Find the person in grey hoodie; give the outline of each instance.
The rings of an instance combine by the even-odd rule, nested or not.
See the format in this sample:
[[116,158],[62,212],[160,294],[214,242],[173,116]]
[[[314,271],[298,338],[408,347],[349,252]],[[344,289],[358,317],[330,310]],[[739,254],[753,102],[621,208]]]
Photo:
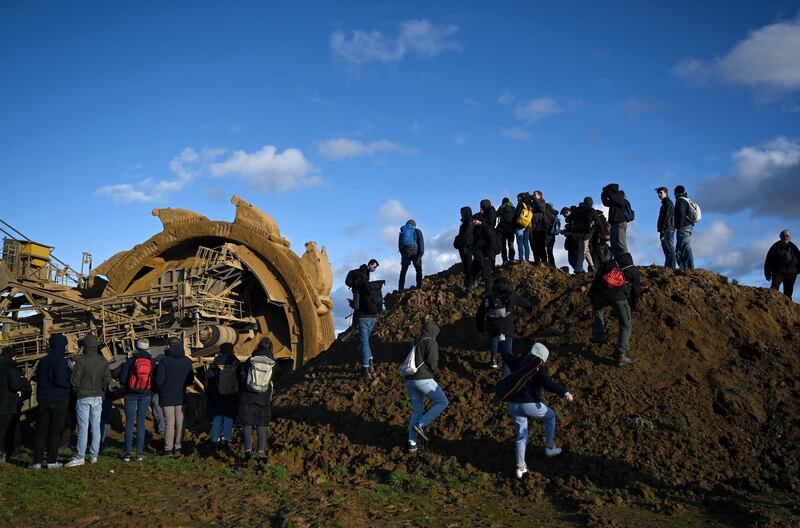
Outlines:
[[76,394],[76,409],[78,441],[75,457],[66,463],[65,467],[72,467],[84,465],[89,431],[90,426],[92,441],[89,450],[90,463],[97,463],[100,445],[100,420],[104,393],[111,380],[111,375],[108,361],[98,351],[98,337],[90,334],[83,339],[84,355],[76,360],[70,379],[73,390]]
[[[424,429],[444,411],[448,405],[448,400],[442,389],[434,379],[434,375],[438,372],[439,351],[436,339],[440,330],[434,321],[426,321],[423,325],[420,334],[413,342],[415,353],[415,362],[418,368],[416,373],[404,377],[412,408],[408,433],[409,452],[416,452],[418,438],[427,441],[429,437]],[[433,404],[428,411],[424,413],[424,398],[430,399]]]

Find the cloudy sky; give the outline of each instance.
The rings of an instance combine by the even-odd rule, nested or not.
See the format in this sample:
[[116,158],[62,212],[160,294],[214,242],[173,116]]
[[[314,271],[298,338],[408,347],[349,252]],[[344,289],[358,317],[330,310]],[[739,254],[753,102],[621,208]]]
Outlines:
[[327,245],[336,273],[337,316],[344,314],[342,282],[346,270],[375,256],[382,262],[381,274],[394,283],[399,266],[395,243],[399,225],[412,216],[428,238],[425,272],[438,271],[456,262],[451,243],[461,207],[537,189],[560,208],[591,195],[598,203],[601,186],[615,181],[625,189],[638,215],[629,238],[638,263],[662,262],[654,225],[659,205],[653,187],[683,184],[704,209],[703,221],[696,227],[695,254],[698,265],[764,287],[760,269],[766,249],[783,227],[796,230],[800,211],[800,19],[796,1],[757,1],[606,3],[484,2],[293,2],[0,2],[0,138],[4,204],[0,217],[35,239],[55,245],[60,258],[79,265],[81,251],[90,250],[98,262],[149,237],[161,228],[149,210],[167,206],[189,208],[215,219],[233,219],[232,194],[239,194],[274,216],[298,253],[308,239]]

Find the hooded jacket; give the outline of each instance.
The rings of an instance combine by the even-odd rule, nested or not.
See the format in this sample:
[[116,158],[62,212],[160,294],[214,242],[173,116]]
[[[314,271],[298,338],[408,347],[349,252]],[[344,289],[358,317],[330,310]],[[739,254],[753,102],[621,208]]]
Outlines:
[[[642,288],[639,269],[633,264],[632,256],[627,252],[614,259],[604,262],[595,276],[588,293],[593,300],[628,300],[632,310],[636,310],[643,291]],[[621,267],[626,282],[620,287],[610,288],[602,277],[610,271],[615,267]]]
[[608,207],[609,207],[609,213],[608,220],[611,225],[619,224],[625,222],[624,218],[625,208],[625,195],[624,191],[620,190],[618,184],[610,184],[602,188],[601,199],[602,203]]
[[657,222],[657,231],[660,233],[675,230],[675,225],[674,219],[675,215],[675,209],[672,201],[668,196],[662,199]]
[[155,377],[155,383],[159,398],[159,403],[162,407],[183,405],[186,401],[186,388],[192,384],[194,377],[192,362],[186,355],[182,344],[177,346],[170,346],[156,368]]
[[[154,379],[156,367],[156,363],[155,361],[147,350],[142,350],[137,348],[133,356],[127,359],[122,368],[120,374],[120,383],[124,385],[125,389],[125,394],[144,395],[152,395],[153,393]],[[134,392],[129,386],[129,374],[134,365],[135,361],[143,358],[151,361],[151,383],[151,390],[143,392]]]
[[795,244],[791,241],[784,245],[780,239],[769,248],[765,261],[764,268],[765,275],[770,281],[773,274],[796,275],[800,270],[800,252]]
[[489,199],[485,199],[480,201],[480,211],[477,216],[480,218],[483,223],[488,224],[492,228],[496,228],[497,218],[497,212]]
[[414,220],[410,220],[405,224],[414,226],[415,232],[416,248],[408,248],[402,246],[402,234],[398,235],[398,249],[401,254],[405,253],[410,256],[415,256],[422,257],[425,250],[423,233],[420,229],[416,228],[416,224]]
[[77,359],[71,374],[71,385],[76,394],[77,399],[102,396],[111,380],[111,375],[109,363],[98,351],[98,338],[93,335],[87,335],[84,339],[84,355]]
[[[563,386],[553,381],[550,376],[547,367],[543,365],[534,377],[516,394],[509,401],[513,403],[541,403],[541,391],[544,389],[561,397],[565,396],[567,391]],[[512,372],[520,368],[525,358],[525,355],[514,355],[504,351],[504,361],[508,366]]]
[[220,354],[215,358],[206,374],[205,380],[207,401],[206,402],[206,413],[208,418],[221,415],[226,417],[235,418],[238,410],[238,394],[226,395],[219,394],[219,377],[222,368],[239,368],[239,361],[234,354],[234,347],[229,343],[224,343],[220,348]]
[[439,351],[438,344],[436,340],[440,331],[439,327],[432,321],[426,321],[423,325],[422,329],[419,335],[413,342],[416,346],[415,353],[415,359],[416,363],[419,367],[416,373],[410,376],[405,377],[406,380],[415,380],[434,379],[434,374],[438,373]]
[[0,356],[0,415],[10,415],[17,414],[19,410],[20,392],[25,399],[31,395],[31,388],[30,384],[22,375],[13,358],[15,354],[14,348],[7,347]]
[[37,381],[37,400],[41,402],[62,401],[68,401],[70,394],[70,375],[68,365],[64,356],[68,339],[63,334],[55,334],[50,336],[48,353],[40,362]]
[[594,222],[595,216],[591,201],[590,202],[584,201],[577,206],[572,212],[570,216],[571,226],[571,236],[576,240],[588,240],[593,232],[594,228]]
[[531,231],[540,232],[546,231],[548,227],[546,219],[546,203],[544,199],[539,199],[531,198],[531,206],[533,210],[533,216],[531,226]]
[[[497,225],[497,229],[504,233],[513,233],[517,226],[515,221],[516,215],[515,208],[510,202],[505,202],[497,209],[497,216],[499,220]],[[506,210],[508,210],[508,216],[511,219],[507,222],[502,219],[506,216]]]
[[688,194],[684,192],[685,193],[677,194],[674,207],[674,229],[683,229],[690,228],[695,224],[689,220],[689,205],[687,200],[680,198],[688,198]]
[[[241,364],[240,371],[240,396],[236,418],[236,422],[241,425],[262,426],[270,425],[271,417],[271,404],[273,392],[272,383],[268,390],[262,393],[253,392],[247,389],[246,383],[249,372],[252,365],[249,360]],[[252,352],[251,357],[267,357],[274,359],[272,351],[262,347],[259,347]],[[280,368],[277,362],[273,368],[273,381],[280,373]]]
[[460,208],[461,218],[461,224],[457,235],[454,240],[453,246],[457,249],[462,250],[470,250],[473,244],[473,223],[472,225],[473,216],[471,208],[467,206]]
[[[497,281],[490,292],[481,301],[478,308],[476,316],[476,323],[479,331],[482,332],[486,329],[490,337],[494,337],[503,334],[509,337],[514,337],[515,323],[515,309],[518,304],[529,309],[533,309],[533,303],[511,290],[505,281]],[[501,318],[490,318],[486,316],[491,305],[491,300],[496,297],[499,297],[505,300],[507,315]]]

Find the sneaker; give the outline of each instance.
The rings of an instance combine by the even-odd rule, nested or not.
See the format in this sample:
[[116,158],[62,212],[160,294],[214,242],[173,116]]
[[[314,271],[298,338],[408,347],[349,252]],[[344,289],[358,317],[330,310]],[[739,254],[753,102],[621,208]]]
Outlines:
[[74,467],[81,466],[85,464],[85,460],[81,458],[74,457],[65,464],[64,467],[68,468],[70,467]]
[[256,459],[261,459],[266,457],[266,455],[265,451],[256,451],[255,456]]
[[548,457],[554,457],[559,455],[562,451],[562,449],[558,447],[553,447],[551,448],[545,448],[545,455]]
[[145,458],[143,454],[137,454],[136,459],[138,462],[142,462],[144,459]]
[[369,367],[362,367],[361,372],[361,379],[367,380],[371,380],[372,378],[371,372]]
[[418,447],[417,444],[413,443],[409,443],[408,448],[408,453],[415,453],[418,451]]
[[522,478],[528,471],[527,467],[519,467],[519,465],[516,469],[515,474],[517,479],[522,479]]
[[29,465],[28,464],[27,468],[33,470],[40,470],[42,467],[42,465],[38,463],[33,463]]
[[174,451],[165,449],[159,453],[162,457],[171,457],[173,456],[173,452]]
[[46,464],[46,468],[49,469],[58,469],[62,467],[63,465],[62,463],[56,462],[54,463],[50,463]]
[[126,453],[123,458],[123,461],[126,462],[130,462],[132,458],[132,457],[131,453]]
[[96,457],[92,458],[91,458],[89,462],[91,464],[97,464],[98,460],[98,458]]
[[491,369],[496,369],[498,368],[498,364],[496,360],[493,360],[490,365]]
[[617,367],[621,367],[632,364],[635,360],[626,355],[622,355],[617,357]]
[[180,446],[176,446],[173,450],[173,456],[176,457],[180,456],[182,453],[182,447]]
[[413,430],[415,431],[417,435],[425,441],[429,441],[428,437],[421,426],[417,424],[413,426]]

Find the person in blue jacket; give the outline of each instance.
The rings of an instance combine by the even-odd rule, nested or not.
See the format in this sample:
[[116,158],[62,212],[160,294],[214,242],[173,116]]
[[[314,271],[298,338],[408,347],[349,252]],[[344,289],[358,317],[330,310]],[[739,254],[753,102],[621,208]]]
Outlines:
[[49,351],[39,364],[37,382],[38,420],[33,459],[30,469],[41,469],[44,457],[45,445],[47,445],[47,460],[46,469],[56,469],[63,465],[57,461],[61,433],[67,416],[71,385],[70,378],[70,373],[65,355],[67,339],[63,334],[52,334],[49,339]]
[[168,342],[169,346],[164,356],[158,364],[155,373],[155,383],[159,401],[165,416],[165,445],[162,454],[169,457],[180,454],[182,447],[182,442],[184,427],[184,406],[186,402],[186,389],[193,383],[194,375],[192,360],[186,356],[182,341],[176,337],[171,337]]
[[[556,425],[556,413],[541,401],[541,390],[545,389],[572,402],[574,398],[565,388],[551,379],[545,364],[549,356],[548,350],[542,343],[535,343],[529,353],[542,359],[542,366],[534,377],[516,394],[510,399],[509,413],[514,421],[516,430],[515,450],[516,456],[516,478],[522,478],[528,471],[525,459],[526,447],[528,440],[528,418],[534,418],[543,422],[545,433],[545,445],[544,454],[548,457],[555,457],[561,453],[562,449],[554,445],[554,440]],[[524,355],[515,355],[504,349],[504,359],[511,373],[521,367],[525,359]]]

